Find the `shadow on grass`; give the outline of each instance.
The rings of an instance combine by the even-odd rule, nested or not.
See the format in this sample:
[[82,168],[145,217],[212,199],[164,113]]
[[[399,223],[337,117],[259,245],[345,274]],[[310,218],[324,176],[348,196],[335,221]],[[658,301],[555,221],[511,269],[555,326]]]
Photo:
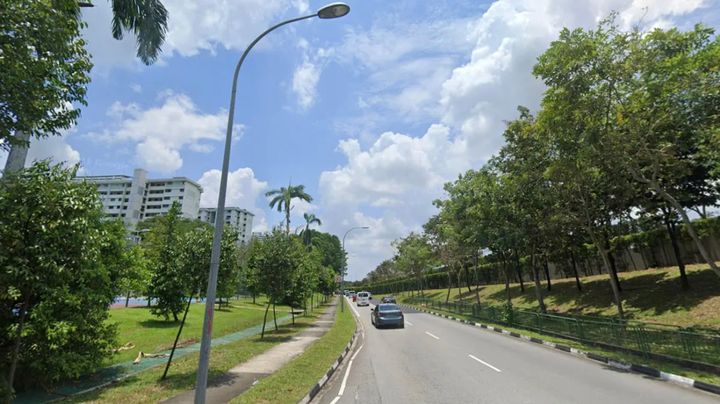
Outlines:
[[144,320],[139,322],[140,325],[145,328],[178,328],[181,323],[180,321],[168,320],[148,319],[150,320]]
[[[688,279],[691,287],[688,291],[681,290],[679,277],[667,271],[662,271],[634,276],[630,273],[623,273],[628,276],[621,279],[622,290],[621,297],[623,299],[628,319],[647,315],[658,316],[672,312],[691,310],[708,299],[717,296],[720,289],[720,280],[709,270],[688,272]],[[549,310],[571,314],[602,315],[615,310],[613,295],[608,278],[604,276],[595,279],[582,281],[583,292],[578,291],[573,280],[564,280],[553,283],[552,291],[547,291],[543,282],[542,293]],[[511,285],[510,290],[513,301],[524,306],[530,306],[529,311],[538,307],[533,283],[526,285],[525,292],[521,292],[518,284]],[[489,299],[501,302],[507,299],[504,288],[489,295]],[[469,302],[473,301],[474,294],[463,293],[460,297]]]

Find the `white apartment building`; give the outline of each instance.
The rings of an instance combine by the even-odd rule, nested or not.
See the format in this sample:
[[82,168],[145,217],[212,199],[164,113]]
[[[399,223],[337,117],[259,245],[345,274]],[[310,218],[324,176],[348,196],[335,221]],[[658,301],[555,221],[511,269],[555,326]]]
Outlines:
[[[249,243],[252,237],[252,227],[254,214],[244,209],[237,207],[225,207],[224,213],[225,217],[225,224],[232,226],[238,231],[238,244],[243,245]],[[214,225],[216,218],[216,208],[200,208],[199,211],[198,219]]]
[[159,179],[148,179],[146,170],[140,169],[135,169],[132,177],[121,175],[95,176],[80,176],[77,180],[90,182],[97,185],[104,211],[109,217],[122,218],[128,228],[133,228],[141,220],[167,213],[175,200],[180,203],[182,217],[194,219],[198,217],[200,197],[203,188],[196,182],[186,177],[178,177]]

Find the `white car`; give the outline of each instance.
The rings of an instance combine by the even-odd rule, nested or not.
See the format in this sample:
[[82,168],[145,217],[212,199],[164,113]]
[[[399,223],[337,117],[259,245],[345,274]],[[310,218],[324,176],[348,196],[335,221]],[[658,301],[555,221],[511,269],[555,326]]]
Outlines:
[[356,302],[357,306],[369,306],[370,302],[370,293],[368,292],[359,292],[358,294],[357,292],[357,297]]

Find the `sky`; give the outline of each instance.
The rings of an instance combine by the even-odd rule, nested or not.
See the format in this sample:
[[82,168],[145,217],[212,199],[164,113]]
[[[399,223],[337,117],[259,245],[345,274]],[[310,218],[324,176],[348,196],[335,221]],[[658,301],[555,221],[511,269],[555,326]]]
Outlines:
[[[518,104],[537,110],[544,86],[530,74],[536,59],[563,28],[592,28],[612,11],[618,11],[618,22],[623,28],[690,27],[699,22],[720,29],[720,0],[395,0],[350,0],[351,14],[335,20],[309,19],[280,28],[263,39],[246,59],[239,78],[227,206],[239,206],[255,213],[254,231],[266,231],[282,222],[283,215],[268,208],[264,192],[289,184],[303,184],[314,199],[311,203],[295,203],[291,218],[292,228],[303,224],[302,213],[313,212],[323,221],[318,229],[341,236],[354,226],[369,226],[348,235],[345,244],[349,259],[347,280],[357,280],[394,254],[391,241],[418,230],[435,211],[431,201],[443,197],[442,185],[466,170],[479,167],[502,146],[504,122],[516,117]],[[294,0],[164,0],[169,13],[169,29],[160,60],[146,67],[135,56],[134,36],[127,34],[122,42],[112,39],[110,1],[96,0],[94,8],[83,9],[84,35],[94,62],[87,98],[77,125],[62,136],[32,142],[28,160],[51,158],[57,162],[80,163],[82,175],[132,174],[133,168],[146,168],[152,177],[185,176],[198,181],[204,188],[200,206],[216,206],[233,68],[244,49],[254,37],[278,21],[314,13],[326,1]]]

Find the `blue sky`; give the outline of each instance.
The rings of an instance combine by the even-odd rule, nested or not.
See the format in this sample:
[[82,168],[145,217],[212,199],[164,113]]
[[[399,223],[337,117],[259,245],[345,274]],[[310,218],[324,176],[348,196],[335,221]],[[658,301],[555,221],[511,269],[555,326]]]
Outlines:
[[[434,211],[431,201],[442,196],[442,184],[467,169],[479,166],[502,145],[503,121],[514,118],[517,104],[536,109],[544,87],[529,74],[535,59],[563,27],[592,27],[612,10],[617,10],[622,27],[689,26],[696,22],[720,27],[719,0],[506,0],[492,1],[434,0],[349,0],[352,12],[342,19],[301,21],[274,32],[263,40],[245,62],[239,80],[228,204],[246,208],[256,213],[256,230],[265,230],[280,223],[281,215],[268,209],[263,192],[289,183],[304,184],[315,199],[312,204],[297,204],[291,224],[300,226],[302,213],[312,211],[324,221],[321,229],[341,236],[351,226],[371,226],[348,237],[349,279],[358,279],[394,253],[390,241],[418,229]],[[132,34],[122,41],[111,39],[109,1],[95,0],[96,7],[83,11],[88,25],[85,34],[95,64],[87,99],[77,126],[64,136],[33,143],[29,156],[81,163],[84,175],[131,174],[134,167],[144,167],[154,176],[186,176],[199,181],[205,189],[201,206],[213,206],[216,201],[232,70],[244,47],[261,31],[281,20],[311,13],[326,2],[305,0],[165,1],[170,16],[168,36],[161,59],[153,66],[144,66],[135,58]]]

